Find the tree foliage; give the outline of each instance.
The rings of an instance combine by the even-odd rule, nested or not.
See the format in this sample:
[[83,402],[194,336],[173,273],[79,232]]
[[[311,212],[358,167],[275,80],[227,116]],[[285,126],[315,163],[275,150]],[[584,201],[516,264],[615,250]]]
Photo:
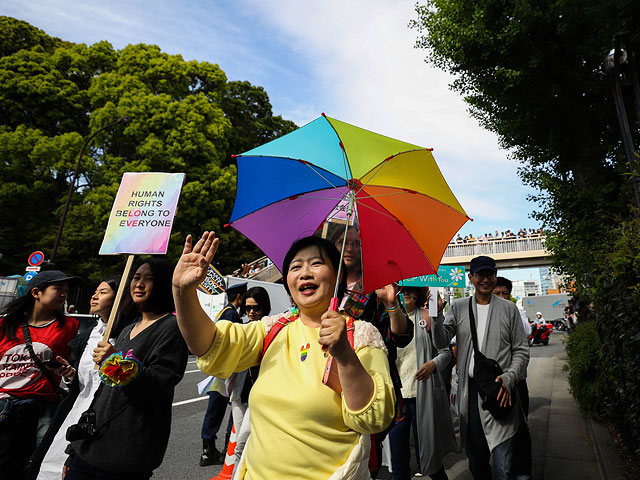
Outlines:
[[3,218],[0,233],[0,275],[21,273],[30,252],[39,249],[49,258],[79,153],[86,138],[104,126],[123,116],[132,118],[128,125],[117,125],[99,134],[88,146],[80,163],[80,173],[55,261],[56,267],[95,281],[102,275],[121,271],[123,261],[115,257],[97,256],[113,202],[123,173],[153,171],[187,173],[173,229],[168,255],[175,261],[187,233],[198,234],[204,230],[217,230],[223,244],[217,261],[224,274],[261,254],[242,236],[223,227],[230,215],[235,195],[236,168],[231,156],[294,130],[296,125],[273,114],[267,93],[262,88],[246,82],[228,82],[225,73],[216,65],[206,62],[186,61],[179,55],[169,55],[154,45],[129,45],[118,51],[106,40],[92,45],[75,44],[52,37],[25,22],[0,16],[0,209]]
[[[605,69],[605,58],[614,47],[615,34],[628,30],[630,43],[640,53],[640,4],[632,0],[590,0],[578,3],[565,0],[526,2],[511,0],[427,0],[416,7],[418,16],[411,24],[420,34],[416,45],[428,51],[427,61],[455,75],[452,89],[463,94],[472,115],[486,128],[497,134],[503,147],[520,163],[519,173],[523,182],[537,189],[538,193],[531,197],[538,205],[532,215],[542,222],[547,232],[547,248],[551,250],[556,268],[575,280],[580,295],[593,301],[595,323],[580,329],[568,345],[573,390],[585,411],[609,418],[638,441],[640,437],[640,422],[636,416],[626,423],[620,414],[638,410],[638,386],[619,372],[640,367],[638,354],[640,297],[636,292],[640,279],[637,246],[640,238],[629,178],[629,166],[622,150],[620,129],[613,102],[612,74]],[[603,350],[594,356],[593,350],[601,344]]]
[[[640,36],[636,27],[640,18],[638,3],[631,0],[592,0],[578,4],[565,0],[535,2],[503,1],[428,0],[425,5],[417,6],[418,18],[412,25],[421,32],[417,45],[429,51],[428,60],[456,76],[452,88],[464,95],[472,113],[484,126],[498,135],[502,145],[521,163],[520,174],[523,181],[539,190],[533,197],[540,207],[534,214],[551,233],[550,245],[557,259],[556,266],[565,273],[575,276],[580,285],[593,283],[592,272],[598,269],[593,256],[583,255],[587,251],[606,245],[611,219],[628,213],[628,204],[632,199],[628,184],[622,174],[627,168],[620,147],[620,133],[613,104],[611,76],[604,68],[604,59],[613,47],[615,33],[627,29],[632,31],[632,42],[639,44]],[[581,252],[573,257],[571,250]]]

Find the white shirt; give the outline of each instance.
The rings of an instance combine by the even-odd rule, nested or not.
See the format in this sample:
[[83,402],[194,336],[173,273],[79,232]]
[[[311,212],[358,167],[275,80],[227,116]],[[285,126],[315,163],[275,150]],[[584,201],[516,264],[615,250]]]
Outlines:
[[[488,313],[490,304],[484,305],[476,304],[478,316],[476,320],[477,334],[478,346],[478,350],[482,352],[482,348],[483,344],[486,326],[488,318]],[[473,371],[475,363],[475,350],[474,353],[471,357],[469,368],[469,377],[473,378]]]
[[[80,391],[71,410],[56,435],[44,459],[37,480],[59,480],[61,477],[63,465],[68,455],[64,453],[68,443],[66,439],[66,432],[69,426],[77,423],[81,414],[89,408],[100,382],[98,370],[94,369],[93,350],[102,339],[107,325],[99,319],[97,324],[91,332],[78,366],[79,383]],[[115,343],[113,338],[110,343]]]
[[531,326],[528,320],[528,317],[524,309],[518,308],[518,309],[520,313],[525,333],[527,337],[529,337],[531,333]]
[[[397,355],[396,364],[402,385],[401,390],[403,398],[416,398],[417,394],[416,361],[416,353],[415,334],[411,341],[406,347],[397,349]],[[419,308],[414,310],[409,316],[416,326],[421,319],[421,312]]]

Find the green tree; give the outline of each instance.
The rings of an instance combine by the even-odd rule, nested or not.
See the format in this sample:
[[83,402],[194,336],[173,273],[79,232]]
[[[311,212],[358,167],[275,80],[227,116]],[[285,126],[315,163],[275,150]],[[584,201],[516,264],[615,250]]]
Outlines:
[[[635,371],[640,365],[637,347],[640,331],[636,313],[640,310],[638,256],[638,222],[629,180],[629,167],[621,147],[621,137],[613,102],[611,73],[605,69],[605,58],[613,47],[616,32],[628,30],[631,45],[640,46],[640,4],[631,0],[590,0],[578,3],[565,0],[530,2],[510,0],[428,0],[417,8],[418,18],[410,24],[420,32],[417,46],[428,51],[427,61],[455,75],[452,89],[463,95],[472,115],[486,128],[497,134],[503,147],[520,163],[519,173],[523,181],[539,190],[531,198],[539,204],[533,216],[541,221],[548,232],[547,247],[553,253],[555,268],[575,279],[580,295],[594,301],[594,324],[580,326],[576,337],[568,345],[571,388],[584,410],[611,419],[636,447],[640,444],[640,417],[636,415],[626,422],[627,414],[639,410],[637,381],[621,371]],[[598,356],[593,356],[594,343],[603,347]]]
[[[640,17],[639,4],[630,0],[587,1],[579,5],[566,0],[537,2],[499,1],[430,0],[417,7],[418,18],[411,24],[421,33],[416,46],[428,50],[428,61],[454,75],[453,89],[463,95],[472,115],[486,128],[496,133],[501,143],[522,166],[519,170],[522,180],[540,192],[532,197],[540,207],[533,215],[550,231],[549,245],[553,251],[558,269],[575,277],[580,285],[592,285],[597,267],[597,256],[587,253],[607,247],[612,219],[620,215],[628,215],[628,204],[632,199],[628,183],[622,174],[627,170],[620,148],[620,134],[613,104],[610,74],[604,68],[604,59],[612,48],[615,32],[627,29],[633,30]],[[631,40],[637,45],[640,37],[636,28]]]
[[38,248],[50,255],[79,152],[86,137],[124,115],[132,118],[129,124],[116,126],[98,135],[88,147],[80,163],[80,173],[55,261],[57,267],[93,280],[105,274],[122,271],[123,259],[97,255],[113,202],[123,173],[153,171],[187,173],[175,220],[169,250],[170,260],[176,260],[187,233],[196,235],[206,229],[218,232],[224,245],[216,261],[224,273],[229,273],[243,262],[261,255],[258,249],[240,235],[222,227],[229,219],[235,195],[237,170],[230,154],[251,148],[293,130],[296,125],[273,114],[266,91],[247,82],[227,82],[226,75],[218,66],[207,62],[186,61],[179,55],[169,55],[154,45],[137,44],[116,51],[106,40],[90,46],[61,41],[24,22],[0,16],[0,210],[2,214],[0,233],[0,275],[23,272],[27,254]]

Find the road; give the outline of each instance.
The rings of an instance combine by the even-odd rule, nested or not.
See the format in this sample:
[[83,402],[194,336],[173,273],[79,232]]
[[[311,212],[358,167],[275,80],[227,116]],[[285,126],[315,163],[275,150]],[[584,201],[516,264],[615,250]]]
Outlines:
[[[171,436],[163,464],[154,472],[153,480],[208,480],[216,476],[221,471],[221,466],[200,467],[198,463],[201,450],[200,430],[207,404],[206,397],[197,397],[197,383],[206,377],[197,368],[194,357],[191,357],[183,380],[176,388],[173,411]],[[564,351],[562,340],[566,334],[554,330],[549,346],[536,345],[531,348],[528,372],[528,385],[530,393],[530,408],[529,425],[532,437],[533,453],[533,479],[543,479],[544,463],[535,460],[545,458],[549,420],[549,406],[551,394],[551,378],[553,366],[553,356]],[[445,467],[450,480],[472,480],[464,453],[450,454],[445,458]],[[223,450],[224,431],[217,441],[218,448]],[[388,479],[391,475],[384,469],[377,478]],[[226,417],[222,429],[226,427]]]

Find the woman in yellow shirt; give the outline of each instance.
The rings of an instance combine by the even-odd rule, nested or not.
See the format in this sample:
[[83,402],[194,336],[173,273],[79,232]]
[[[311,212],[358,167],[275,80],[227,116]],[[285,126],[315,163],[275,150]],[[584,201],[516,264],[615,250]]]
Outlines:
[[[306,237],[294,243],[285,257],[283,271],[286,278],[285,286],[299,309],[299,315],[277,335],[261,359],[265,337],[277,320],[294,316],[290,312],[246,324],[237,324],[221,321],[214,324],[201,308],[196,293],[196,287],[205,277],[219,243],[214,233],[205,232],[194,246],[190,235],[186,240],[184,250],[174,272],[173,288],[179,327],[191,351],[198,356],[198,365],[205,373],[223,378],[260,363],[260,375],[249,396],[251,433],[235,478],[247,480],[264,479],[368,479],[369,434],[379,432],[388,426],[394,414],[395,395],[389,373],[384,344],[378,331],[368,322],[354,322],[353,349],[349,343],[345,318],[329,308],[336,282],[340,255],[333,243],[318,237]],[[342,388],[340,395],[321,382],[327,355],[334,356]],[[343,295],[346,281],[342,278],[339,298]]]

